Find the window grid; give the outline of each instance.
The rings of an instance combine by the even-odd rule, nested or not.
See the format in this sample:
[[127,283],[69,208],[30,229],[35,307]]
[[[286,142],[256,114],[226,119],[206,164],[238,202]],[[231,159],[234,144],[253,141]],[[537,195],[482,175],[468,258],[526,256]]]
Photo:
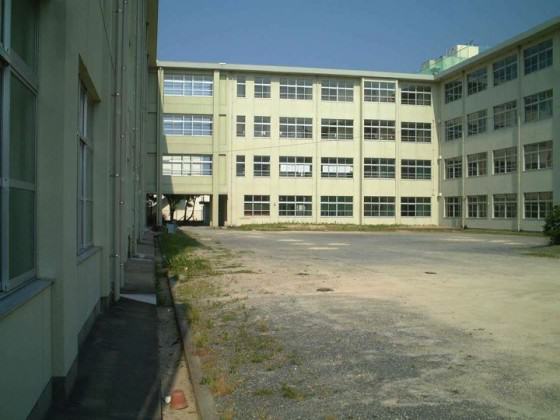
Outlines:
[[391,217],[395,216],[395,197],[387,196],[364,196],[364,217]]
[[401,88],[401,104],[412,105],[431,105],[432,94],[430,86],[410,85],[406,85]]
[[371,178],[394,179],[395,177],[395,158],[364,158],[364,178]]
[[296,156],[279,156],[279,177],[312,177],[312,157]]
[[431,197],[401,197],[401,216],[408,217],[431,217]]
[[459,218],[462,216],[462,212],[461,197],[456,196],[452,197],[445,197],[445,218]]
[[529,192],[524,194],[524,219],[537,219],[541,220],[547,217],[552,213],[553,201],[553,196],[552,192]]
[[401,122],[401,141],[406,142],[427,143],[431,143],[432,133],[432,128],[431,123],[417,122]]
[[312,134],[313,130],[312,125],[312,118],[283,117],[279,117],[279,122],[280,138],[296,138],[307,139],[312,138]]
[[270,177],[270,156],[255,155],[253,158],[253,173],[254,177]]
[[487,89],[488,81],[487,70],[486,68],[482,68],[467,74],[467,94],[470,95],[480,92]]
[[395,140],[395,121],[389,120],[373,120],[366,119],[364,122],[364,140]]
[[208,115],[182,114],[164,114],[163,118],[164,128],[164,134],[167,135],[196,136],[211,136],[213,131],[212,116]]
[[181,96],[208,97],[213,95],[213,75],[204,75],[190,74],[171,72],[164,72],[164,95],[169,96]]
[[353,140],[353,120],[339,119],[321,119],[321,139],[334,140]]
[[271,135],[271,118],[268,116],[254,116],[254,137],[263,138],[269,138]]
[[321,196],[320,213],[322,217],[349,217],[353,216],[353,196]]
[[236,176],[239,177],[244,177],[245,175],[245,156],[243,155],[237,155],[236,158]]
[[270,216],[270,195],[244,195],[244,216]]
[[368,81],[367,79],[364,83],[364,100],[367,102],[395,103],[396,91],[396,82],[372,81]]
[[246,133],[246,117],[244,116],[238,115],[236,118],[236,136],[239,137],[245,137]]
[[446,158],[445,163],[446,179],[453,179],[462,177],[462,162],[461,157],[457,157],[453,158],[447,159]]
[[292,196],[284,195],[279,195],[279,216],[306,217],[312,216],[312,196],[290,195]]
[[484,153],[471,154],[467,156],[467,164],[468,174],[467,172],[468,177],[482,176],[487,175],[487,152],[482,152]]
[[487,110],[482,110],[467,115],[467,125],[468,133],[467,131],[468,136],[471,136],[483,133],[487,130]]
[[431,160],[420,160],[402,159],[401,162],[401,179],[420,180],[427,180],[431,179]]
[[82,253],[93,245],[93,167],[92,116],[92,108],[93,104],[85,87],[81,83],[80,88],[78,125],[79,154],[78,159],[78,206],[77,225],[78,254]]
[[516,172],[517,168],[517,150],[515,147],[511,147],[494,151],[494,174],[503,174]]
[[553,148],[552,141],[542,142],[533,144],[529,144],[524,146],[524,166],[525,170],[537,170],[551,168],[553,159]]
[[236,94],[238,98],[245,98],[246,96],[246,78],[243,76],[238,76],[236,82]]
[[462,80],[456,80],[445,84],[445,103],[449,103],[459,99],[462,97],[463,85]]
[[321,160],[321,178],[353,178],[353,158],[333,157],[322,157]]
[[336,80],[323,80],[321,83],[321,99],[324,101],[332,101],[353,102],[354,82],[349,80]]
[[312,81],[305,79],[295,79],[282,78],[280,81],[280,99],[312,100]]
[[541,92],[524,97],[525,111],[525,122],[533,122],[552,117],[553,111],[553,92],[551,88],[550,90]]
[[513,218],[517,217],[517,194],[496,194],[493,196],[494,214],[494,218]]
[[167,176],[208,176],[212,175],[212,155],[162,155],[162,175]]
[[552,39],[541,42],[534,46],[525,49],[523,53],[524,57],[524,72],[526,75],[553,65],[553,43]]
[[254,84],[254,98],[271,98],[271,79],[268,77],[255,77]]
[[506,82],[517,78],[517,55],[512,55],[496,62],[493,65],[493,81],[495,87]]
[[514,100],[494,107],[494,130],[498,129],[505,128],[513,126],[517,124],[517,101]]
[[467,203],[468,211],[467,218],[487,218],[487,212],[488,206],[487,195],[474,195],[472,196],[467,196]]

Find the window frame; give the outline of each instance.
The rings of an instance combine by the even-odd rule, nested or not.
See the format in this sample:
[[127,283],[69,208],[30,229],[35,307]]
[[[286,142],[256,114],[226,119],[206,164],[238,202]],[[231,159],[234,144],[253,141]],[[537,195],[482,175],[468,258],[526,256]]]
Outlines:
[[246,173],[246,164],[245,155],[236,155],[236,177],[245,177]]
[[[517,79],[519,72],[518,68],[519,66],[518,62],[519,62],[516,52],[499,60],[494,62],[492,65],[493,82],[493,86],[498,86],[513,80]],[[498,73],[499,77],[496,77]]]
[[[401,159],[401,180],[432,180],[432,164],[431,160],[421,159]],[[428,172],[429,169],[429,175],[426,175]]]
[[462,98],[463,94],[463,83],[462,79],[456,79],[458,80],[453,80],[444,84],[444,96],[446,104],[456,101]]
[[[523,218],[529,220],[543,220],[552,213],[553,203],[553,191],[545,191],[543,192],[524,192],[523,197],[524,202],[523,209]],[[536,217],[534,215],[536,211]]]
[[354,81],[346,79],[322,79],[321,82],[321,101],[348,102],[354,102]]
[[[244,211],[243,215],[251,217],[265,217],[270,216],[270,195],[244,195],[243,204]],[[248,212],[248,208],[250,209]]]
[[[312,195],[278,195],[278,217],[312,217],[313,212],[312,205]],[[301,207],[298,208],[298,206],[303,206],[303,208]]]
[[[488,159],[487,152],[476,153],[467,155],[467,177],[477,177],[484,176],[488,175]],[[481,163],[484,162],[484,165]],[[484,157],[482,160],[482,156]]]
[[[493,194],[492,198],[493,204],[493,210],[492,214],[494,219],[513,219],[517,218],[517,193],[502,193],[500,194]],[[502,205],[503,207],[503,213],[502,210]]]
[[370,157],[372,158],[364,157],[364,166],[363,175],[364,179],[396,179],[396,158],[382,158]]
[[322,118],[321,121],[321,140],[344,141],[352,141],[354,138],[354,119],[344,119]]
[[237,76],[236,79],[236,97],[239,98],[246,98],[247,94],[246,89],[246,77],[244,76]]
[[396,141],[396,120],[364,119],[363,124],[363,132],[364,140],[387,141]]
[[[535,122],[554,117],[553,116],[553,88],[542,91],[524,97],[524,122],[527,123]],[[531,114],[528,112],[528,108],[532,108]],[[530,119],[529,115],[534,115]]]
[[413,122],[401,121],[401,136],[400,138],[401,142],[416,143],[428,144],[432,142],[432,126],[431,122]]
[[309,139],[313,138],[313,119],[305,117],[279,117],[279,137],[282,139]]
[[254,79],[254,98],[261,99],[267,99],[271,98],[271,88],[272,82],[270,77],[264,76],[256,76]]
[[259,116],[255,115],[253,118],[253,138],[271,138],[271,116]]
[[488,114],[486,109],[476,111],[467,115],[467,136],[473,136],[485,133],[487,130],[487,124]]
[[460,157],[446,158],[445,161],[445,179],[448,180],[454,179],[458,179],[462,178],[463,172],[462,158]]
[[311,79],[285,78],[280,78],[279,86],[280,94],[280,99],[295,100],[313,100],[313,82]]
[[395,81],[376,80],[364,80],[363,97],[364,102],[391,103],[396,103],[397,85]]
[[523,51],[524,75],[527,75],[546,68],[553,66],[553,40],[552,38],[545,40],[526,48]]
[[421,85],[416,85],[408,84],[400,87],[401,99],[401,105],[432,106],[432,91],[431,86]]
[[445,203],[444,206],[444,218],[462,218],[462,200],[461,196],[448,196],[444,198]]
[[320,196],[320,217],[353,217],[353,196],[351,195],[349,196]]
[[363,212],[364,217],[395,217],[396,213],[396,201],[394,196],[364,196],[363,199]]
[[[313,170],[312,157],[308,156],[279,156],[278,160],[279,164],[279,178],[311,178],[313,174]],[[292,166],[291,170],[282,171],[283,167],[286,168],[286,165]]]
[[[553,140],[541,142],[526,144],[523,146],[524,164],[524,171],[531,171],[548,169],[552,169],[553,165]],[[536,167],[528,167],[528,162],[536,162]],[[535,155],[536,159],[528,160],[528,156]],[[536,150],[527,150],[530,148],[536,148]],[[543,154],[545,154],[546,158],[543,158]]]
[[432,217],[432,203],[431,197],[412,197],[401,197],[400,201],[400,205],[401,217]]
[[[320,168],[321,174],[321,178],[348,179],[352,179],[354,171],[353,158],[343,157],[321,157]],[[345,170],[344,171],[345,167],[350,167],[350,171]]]
[[468,195],[467,198],[467,212],[466,217],[472,219],[488,219],[488,199],[487,195]]
[[488,70],[485,66],[469,73],[466,75],[467,83],[467,95],[469,96],[483,91],[488,88]]
[[[171,113],[162,113],[163,127],[163,135],[168,136],[205,137],[209,137],[213,136],[213,116],[209,114],[193,114]],[[168,131],[171,127],[172,131]],[[169,124],[173,124],[170,127]]]
[[244,115],[237,115],[236,118],[236,137],[238,137],[242,138],[246,137],[246,116]]
[[[162,156],[162,176],[187,177],[193,177],[212,176],[213,172],[213,156],[210,154],[166,154]],[[172,165],[179,166],[180,170],[176,174],[172,168],[167,174],[165,170],[166,161]],[[196,167],[200,168],[195,170]]]
[[[212,97],[214,89],[213,82],[213,75],[207,74],[183,72],[178,70],[172,70],[168,71],[164,70],[163,93],[164,96],[193,97]],[[178,85],[172,89],[169,87],[173,85]],[[173,77],[170,79],[167,77]]]
[[500,175],[509,174],[517,172],[517,165],[518,161],[517,148],[515,147],[510,147],[494,150],[493,151],[493,175]]
[[463,132],[463,117],[457,117],[452,119],[445,121],[445,141],[448,142],[457,140],[462,138]]
[[494,129],[495,130],[503,129],[515,126],[517,125],[517,100],[513,100],[497,105],[493,107]]
[[271,162],[270,155],[253,155],[253,177],[271,177]]

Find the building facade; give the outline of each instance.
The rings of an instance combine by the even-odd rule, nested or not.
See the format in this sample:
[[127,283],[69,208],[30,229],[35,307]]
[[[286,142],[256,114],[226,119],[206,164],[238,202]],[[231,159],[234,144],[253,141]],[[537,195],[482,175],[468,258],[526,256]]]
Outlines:
[[159,70],[150,75],[158,109],[149,116],[151,137],[146,135],[144,192],[159,194],[196,194],[212,196],[212,222],[213,226],[279,222],[431,225],[540,230],[545,216],[560,196],[558,129],[558,85],[560,68],[560,22],[557,18],[481,54],[464,59],[437,74],[409,74],[308,68],[175,62],[158,62]]
[[0,5],[1,145],[0,279],[0,419],[42,418],[53,400],[63,400],[70,392],[76,375],[78,353],[96,317],[103,308],[118,298],[123,279],[123,267],[128,255],[133,254],[137,237],[144,228],[145,196],[141,194],[144,121],[146,115],[148,68],[155,66],[157,0],[128,1],[122,0],[1,0]]

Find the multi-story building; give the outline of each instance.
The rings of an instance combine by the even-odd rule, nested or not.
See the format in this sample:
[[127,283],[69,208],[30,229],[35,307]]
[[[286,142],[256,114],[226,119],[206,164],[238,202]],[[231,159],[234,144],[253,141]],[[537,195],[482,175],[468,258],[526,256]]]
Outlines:
[[123,278],[123,267],[144,227],[145,196],[141,194],[142,176],[141,164],[148,67],[156,65],[157,0],[107,0],[101,1],[79,0],[38,1],[34,0],[1,0],[0,5],[0,89],[1,103],[0,128],[0,419],[43,418],[52,400],[63,401],[72,388],[78,367],[78,353],[99,312],[118,297]]
[[555,19],[480,54],[472,45],[454,49],[465,55],[448,61],[448,68],[429,61],[424,70],[437,69],[436,74],[411,74],[293,67],[171,62],[158,62],[158,72],[150,76],[159,93],[158,109],[150,115],[152,137],[147,136],[144,193],[211,195],[212,225],[285,222],[383,224],[421,224],[537,230],[560,195],[559,117],[557,109],[560,74],[560,19]]

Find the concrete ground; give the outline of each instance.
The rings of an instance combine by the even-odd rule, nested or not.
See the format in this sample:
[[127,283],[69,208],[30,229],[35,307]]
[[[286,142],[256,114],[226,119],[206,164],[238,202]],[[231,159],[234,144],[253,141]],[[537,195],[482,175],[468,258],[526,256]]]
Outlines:
[[[560,418],[560,260],[524,255],[528,249],[544,245],[546,240],[541,237],[459,233],[386,232],[364,233],[332,232],[253,232],[188,228],[187,232],[213,248],[231,250],[242,270],[224,276],[223,284],[229,294],[246,298],[247,305],[270,324],[270,332],[298,362],[273,371],[265,371],[258,365],[249,366],[243,374],[245,378],[232,395],[218,399],[218,405],[235,407],[236,418],[471,418]],[[286,385],[298,393],[299,398],[291,399],[272,391]],[[333,290],[320,292],[319,287]]]

